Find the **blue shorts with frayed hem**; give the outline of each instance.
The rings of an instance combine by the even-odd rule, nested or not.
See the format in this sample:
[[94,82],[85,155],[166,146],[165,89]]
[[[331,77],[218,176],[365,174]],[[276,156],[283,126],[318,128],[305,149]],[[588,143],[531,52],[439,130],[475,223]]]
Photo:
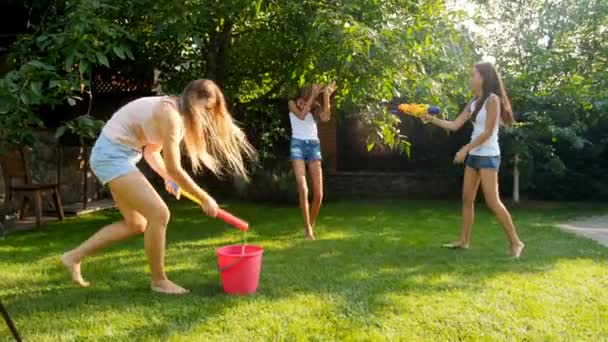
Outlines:
[[471,168],[476,170],[485,169],[491,169],[498,170],[500,166],[501,162],[501,156],[482,156],[468,155],[465,160],[465,165]]
[[90,161],[90,165],[93,172],[103,185],[119,177],[133,172],[138,171],[136,164],[142,159],[142,152],[129,146],[113,141],[102,133],[98,138],[91,152]]
[[290,153],[290,160],[304,160],[306,163],[318,160],[322,160],[322,158],[320,146],[320,142],[317,140],[305,140],[292,138],[291,142]]

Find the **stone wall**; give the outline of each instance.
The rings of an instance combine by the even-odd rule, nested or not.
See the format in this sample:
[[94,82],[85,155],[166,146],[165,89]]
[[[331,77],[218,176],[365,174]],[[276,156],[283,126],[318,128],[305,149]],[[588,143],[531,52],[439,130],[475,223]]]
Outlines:
[[420,199],[435,199],[458,198],[460,191],[460,185],[457,177],[435,178],[412,173],[371,173],[349,172],[339,172],[341,173],[328,174],[325,178],[325,192],[328,197],[333,198],[382,198],[405,197]]
[[[83,169],[85,165],[83,149],[79,147],[60,146],[54,136],[54,132],[43,130],[35,133],[37,141],[33,148],[28,150],[27,157],[33,181],[39,183],[53,183],[59,181],[62,198],[64,204],[82,202],[84,195],[84,176]],[[99,183],[94,175],[89,170],[87,180],[88,189],[87,194],[88,200],[93,200],[107,195],[105,190]],[[50,209],[53,207],[52,201],[50,196],[45,196],[44,201],[45,208]],[[2,180],[0,187],[0,193],[5,195],[4,182]]]

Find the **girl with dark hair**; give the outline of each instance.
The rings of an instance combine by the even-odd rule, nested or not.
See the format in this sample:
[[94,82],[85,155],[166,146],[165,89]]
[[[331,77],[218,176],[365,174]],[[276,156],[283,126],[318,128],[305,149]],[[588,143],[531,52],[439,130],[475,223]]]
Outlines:
[[525,246],[519,238],[512,220],[511,216],[499,197],[498,182],[498,174],[501,158],[499,142],[499,129],[501,125],[511,125],[514,121],[510,103],[501,78],[492,63],[479,63],[474,66],[471,81],[474,98],[464,109],[454,121],[443,120],[433,116],[428,115],[422,118],[432,123],[447,130],[455,131],[459,129],[469,120],[473,126],[471,141],[459,150],[454,159],[454,163],[464,163],[465,169],[462,196],[462,223],[460,239],[456,241],[443,246],[447,248],[462,249],[469,249],[472,227],[474,220],[474,205],[479,186],[481,185],[487,205],[493,211],[506,233],[510,241],[510,252],[513,257],[519,258]]
[[[289,101],[289,113],[292,132],[290,151],[290,157],[296,179],[300,207],[304,222],[306,239],[314,240],[314,228],[321,206],[323,195],[323,190],[320,142],[318,136],[317,121],[325,122],[330,120],[331,116],[330,100],[335,88],[335,83],[333,82],[323,88],[316,84],[309,88],[301,88],[294,99]],[[312,205],[309,210],[307,179],[306,181],[306,169],[307,165],[309,170],[312,182],[313,198]],[[321,103],[316,99],[322,95]]]

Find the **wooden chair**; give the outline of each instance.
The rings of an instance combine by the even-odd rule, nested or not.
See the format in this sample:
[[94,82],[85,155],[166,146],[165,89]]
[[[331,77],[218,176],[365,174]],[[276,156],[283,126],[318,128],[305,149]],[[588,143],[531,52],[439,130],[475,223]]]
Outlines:
[[21,220],[26,219],[29,206],[29,200],[28,195],[33,198],[37,225],[41,225],[42,215],[42,194],[51,191],[57,215],[60,221],[64,219],[64,213],[58,183],[41,184],[32,182],[31,174],[28,167],[27,152],[26,148],[20,147],[15,150],[5,155],[0,156],[0,165],[2,168],[5,185],[5,190],[7,194],[6,201],[12,201],[14,193],[21,193],[25,194],[21,204],[20,217]]

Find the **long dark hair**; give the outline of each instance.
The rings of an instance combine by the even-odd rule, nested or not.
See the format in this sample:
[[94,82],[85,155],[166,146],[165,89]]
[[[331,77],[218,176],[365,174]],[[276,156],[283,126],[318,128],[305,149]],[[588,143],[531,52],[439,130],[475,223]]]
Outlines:
[[513,114],[510,102],[502,80],[494,65],[488,62],[476,63],[474,66],[481,76],[482,80],[482,94],[480,98],[476,98],[476,102],[475,109],[471,116],[471,120],[475,121],[479,112],[491,94],[495,94],[499,97],[501,108],[501,117],[503,124],[509,126],[513,124],[514,120]]

